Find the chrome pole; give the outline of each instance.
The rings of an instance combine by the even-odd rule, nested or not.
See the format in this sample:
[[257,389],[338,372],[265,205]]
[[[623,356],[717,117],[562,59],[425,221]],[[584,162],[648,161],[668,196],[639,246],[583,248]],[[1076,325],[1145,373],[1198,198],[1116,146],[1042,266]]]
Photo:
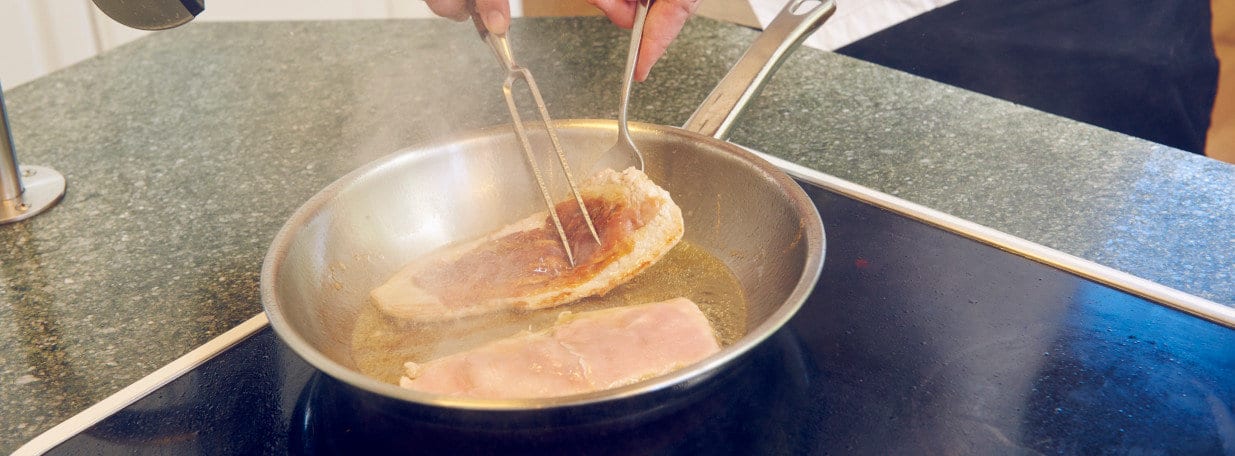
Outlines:
[[3,89],[0,85],[0,224],[15,222],[37,215],[59,202],[65,193],[66,183],[65,178],[58,172],[50,168],[39,166],[18,166],[15,149],[8,120],[8,115],[3,96]]

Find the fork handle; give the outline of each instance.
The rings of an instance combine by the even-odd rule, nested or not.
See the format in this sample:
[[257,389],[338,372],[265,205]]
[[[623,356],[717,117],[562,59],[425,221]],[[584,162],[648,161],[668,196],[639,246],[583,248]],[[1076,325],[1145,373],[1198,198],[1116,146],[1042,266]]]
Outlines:
[[638,59],[646,16],[654,0],[638,0],[636,8],[636,13],[631,32],[631,37],[628,51],[628,55],[622,81],[621,96],[619,108],[619,133],[625,138],[630,138],[627,126],[628,116],[628,110],[631,94],[635,69]]
[[481,38],[489,46],[495,57],[504,70],[509,71],[517,70],[518,66],[513,57],[513,53],[505,34],[495,34],[490,32],[485,26],[478,12],[473,9],[471,16],[474,25]]

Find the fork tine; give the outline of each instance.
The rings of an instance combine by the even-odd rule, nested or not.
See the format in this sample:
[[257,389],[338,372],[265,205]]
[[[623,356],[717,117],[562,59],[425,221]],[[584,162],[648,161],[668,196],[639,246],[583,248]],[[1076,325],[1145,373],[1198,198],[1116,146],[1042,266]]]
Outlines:
[[571,246],[554,203],[553,198],[545,182],[526,132],[513,95],[513,89],[516,79],[521,79],[527,84],[552,143],[560,166],[565,176],[575,201],[594,241],[600,244],[600,239],[570,171],[565,154],[542,97],[530,71],[516,64],[506,36],[492,34],[485,28],[477,13],[473,11],[473,22],[482,38],[489,46],[498,60],[508,70],[503,85],[503,90],[507,105],[511,115],[515,131],[527,160],[532,170],[571,267],[576,265]]
[[[517,72],[512,71],[507,77],[503,85],[503,91],[512,119],[516,135],[520,142],[527,161],[531,167],[539,189],[548,208],[549,213],[554,224],[565,252],[571,266],[575,267],[575,259],[568,239],[556,210],[553,199],[546,185],[529,141],[526,134],[517,105],[513,97],[513,86]],[[583,217],[588,218],[586,211]]]
[[520,72],[529,86],[532,95],[534,99],[558,159],[561,168],[565,176],[572,194],[594,241],[600,244],[600,240],[589,213],[585,205],[574,180],[563,149],[556,131],[534,79],[528,70],[520,67]]

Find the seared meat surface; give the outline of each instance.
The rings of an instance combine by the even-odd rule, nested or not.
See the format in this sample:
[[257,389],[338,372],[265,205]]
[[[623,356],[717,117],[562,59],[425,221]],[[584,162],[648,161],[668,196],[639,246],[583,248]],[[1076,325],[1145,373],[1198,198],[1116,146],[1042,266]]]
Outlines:
[[420,321],[435,321],[512,309],[539,309],[567,303],[589,296],[600,295],[625,282],[658,260],[681,239],[684,229],[681,213],[666,191],[657,186],[641,171],[631,168],[621,172],[604,170],[580,185],[580,192],[601,241],[598,245],[592,238],[574,199],[556,204],[576,260],[576,267],[571,267],[547,211],[523,219],[481,239],[443,250],[408,265],[371,293],[374,302],[385,314],[402,319]]

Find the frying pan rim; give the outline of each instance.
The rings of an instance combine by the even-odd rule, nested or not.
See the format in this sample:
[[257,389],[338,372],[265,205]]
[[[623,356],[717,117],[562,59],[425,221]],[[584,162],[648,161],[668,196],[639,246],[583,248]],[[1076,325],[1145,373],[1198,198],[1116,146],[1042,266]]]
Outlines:
[[[274,331],[295,353],[317,369],[354,387],[398,400],[434,407],[485,412],[557,409],[596,404],[639,396],[708,377],[760,344],[787,323],[800,309],[818,281],[826,254],[826,239],[820,215],[804,190],[784,171],[739,145],[676,127],[630,121],[631,132],[643,131],[661,135],[685,136],[693,144],[721,149],[774,180],[801,217],[802,238],[807,244],[806,262],[795,286],[783,303],[761,323],[731,345],[701,361],[671,373],[617,388],[559,397],[530,399],[484,400],[418,392],[380,381],[334,361],[315,348],[282,317],[283,306],[275,292],[275,276],[288,256],[291,239],[326,205],[343,190],[357,182],[361,177],[407,160],[418,160],[417,152],[466,143],[471,140],[512,132],[511,125],[497,125],[403,148],[366,163],[329,184],[300,206],[276,234],[264,259],[260,276],[260,293],[263,309]],[[616,121],[601,119],[554,120],[557,129],[602,129],[616,131]]]

